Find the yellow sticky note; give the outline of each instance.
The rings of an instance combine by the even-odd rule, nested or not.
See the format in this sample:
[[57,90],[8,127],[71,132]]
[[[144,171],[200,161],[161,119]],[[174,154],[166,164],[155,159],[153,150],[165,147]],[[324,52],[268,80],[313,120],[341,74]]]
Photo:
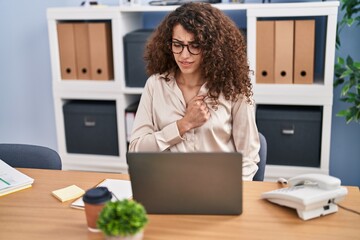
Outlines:
[[53,196],[54,196],[62,202],[63,202],[77,198],[81,197],[85,192],[84,190],[75,185],[72,185],[61,189],[55,190],[52,192]]

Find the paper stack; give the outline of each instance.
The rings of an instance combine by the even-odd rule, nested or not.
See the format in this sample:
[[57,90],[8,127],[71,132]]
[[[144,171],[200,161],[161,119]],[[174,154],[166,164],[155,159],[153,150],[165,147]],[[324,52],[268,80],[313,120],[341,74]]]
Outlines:
[[6,195],[11,193],[25,189],[31,187],[34,181],[34,179],[33,179],[7,164],[3,161],[0,158],[0,196]]

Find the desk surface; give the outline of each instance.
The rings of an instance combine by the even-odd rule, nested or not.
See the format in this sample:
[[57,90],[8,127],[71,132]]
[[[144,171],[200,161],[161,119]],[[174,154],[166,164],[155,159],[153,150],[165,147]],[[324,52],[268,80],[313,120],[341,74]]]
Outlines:
[[[144,240],[151,239],[158,240],[189,239],[193,240],[230,239],[325,239],[352,239],[360,239],[360,216],[340,208],[337,213],[307,221],[299,219],[295,210],[273,204],[259,198],[261,193],[281,187],[279,184],[270,182],[244,182],[244,194],[243,214],[238,216],[173,215],[149,215],[149,223],[145,230]],[[105,239],[101,233],[90,233],[87,229],[84,211],[70,208],[71,201],[62,203],[51,195],[51,191],[74,184],[86,190],[95,185],[105,178],[128,179],[128,175],[86,172],[27,169],[18,169],[36,180],[32,187],[0,198],[0,239],[34,239],[38,240],[45,239]],[[349,193],[341,204],[346,207],[360,211],[360,195],[358,187],[348,187]]]

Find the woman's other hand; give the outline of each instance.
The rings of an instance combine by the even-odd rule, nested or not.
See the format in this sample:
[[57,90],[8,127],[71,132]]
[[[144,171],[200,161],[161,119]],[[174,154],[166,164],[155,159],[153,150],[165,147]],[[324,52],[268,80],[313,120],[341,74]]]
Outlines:
[[194,128],[200,127],[201,126],[210,118],[210,114],[209,109],[207,105],[204,100],[206,96],[202,95],[198,95],[191,99],[187,104],[185,115],[183,118],[177,121],[179,132],[181,136],[186,132]]

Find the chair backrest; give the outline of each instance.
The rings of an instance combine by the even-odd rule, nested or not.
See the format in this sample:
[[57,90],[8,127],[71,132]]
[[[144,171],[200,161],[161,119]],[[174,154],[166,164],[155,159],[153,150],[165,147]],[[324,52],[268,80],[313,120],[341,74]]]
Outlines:
[[20,144],[0,144],[0,159],[8,164],[13,167],[26,168],[51,169],[61,170],[62,168],[61,158],[57,152],[49,148],[41,146],[34,145]]
[[259,155],[260,161],[258,164],[259,169],[258,170],[253,179],[253,181],[263,181],[264,179],[265,170],[267,155],[267,145],[266,138],[260,133],[259,132],[260,146]]

